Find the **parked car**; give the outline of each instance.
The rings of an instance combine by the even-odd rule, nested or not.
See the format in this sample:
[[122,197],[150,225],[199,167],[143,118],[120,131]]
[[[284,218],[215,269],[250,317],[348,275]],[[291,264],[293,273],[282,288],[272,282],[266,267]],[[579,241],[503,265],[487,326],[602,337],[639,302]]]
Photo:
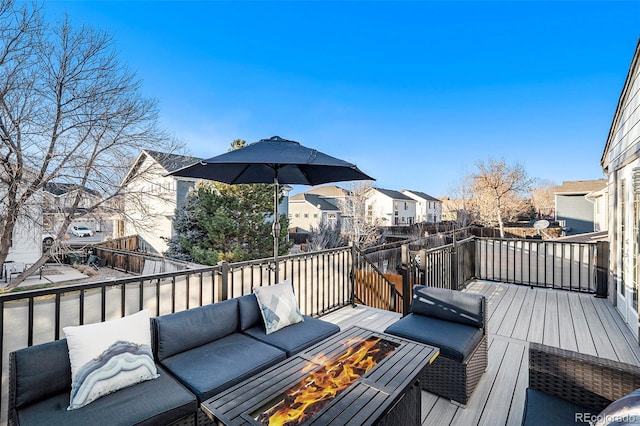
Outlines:
[[82,226],[73,226],[71,231],[73,235],[80,237],[89,237],[93,235],[93,233],[89,228]]

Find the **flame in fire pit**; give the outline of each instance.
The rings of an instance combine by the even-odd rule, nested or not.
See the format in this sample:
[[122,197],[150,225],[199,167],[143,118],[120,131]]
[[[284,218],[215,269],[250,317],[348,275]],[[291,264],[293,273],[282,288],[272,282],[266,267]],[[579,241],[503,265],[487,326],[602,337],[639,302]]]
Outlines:
[[342,355],[330,362],[319,359],[314,361],[310,366],[321,365],[296,385],[289,389],[266,411],[257,413],[256,419],[259,423],[267,425],[297,425],[307,420],[320,410],[335,397],[355,382],[364,374],[370,370],[381,360],[394,350],[397,344],[376,337],[372,337],[366,340],[358,339],[352,339],[346,344],[348,348]]

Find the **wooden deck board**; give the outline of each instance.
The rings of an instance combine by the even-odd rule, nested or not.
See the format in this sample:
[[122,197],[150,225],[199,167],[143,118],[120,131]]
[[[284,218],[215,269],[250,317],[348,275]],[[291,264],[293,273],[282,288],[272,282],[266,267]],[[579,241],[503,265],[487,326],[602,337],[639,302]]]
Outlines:
[[559,331],[559,346],[564,349],[575,351],[578,350],[576,334],[574,327],[573,314],[570,308],[568,292],[557,292],[557,307]]
[[526,340],[531,342],[542,343],[544,335],[544,323],[547,291],[543,290],[535,292],[534,305],[531,321],[528,328],[528,334]]
[[584,310],[582,309],[582,305],[579,293],[568,293],[569,309],[571,310],[574,322],[574,329],[576,338],[577,350],[579,352],[595,356],[597,355],[590,327],[588,325]]
[[[422,425],[503,425],[520,425],[524,406],[525,391],[528,384],[528,342],[540,342],[602,357],[640,365],[640,347],[608,299],[596,299],[591,294],[536,288],[484,281],[470,283],[465,291],[485,295],[488,299],[489,335],[489,364],[487,369],[465,409],[443,398],[422,391]],[[344,308],[327,315],[323,319],[336,323],[343,329],[352,325],[357,325],[377,331],[382,331],[402,316],[395,313],[359,306]]]

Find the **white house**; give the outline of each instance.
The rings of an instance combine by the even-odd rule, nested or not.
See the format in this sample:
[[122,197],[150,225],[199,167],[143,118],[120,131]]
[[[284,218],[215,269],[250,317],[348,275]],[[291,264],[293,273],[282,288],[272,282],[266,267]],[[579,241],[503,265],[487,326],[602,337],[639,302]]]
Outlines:
[[423,192],[414,190],[402,189],[401,193],[408,196],[416,201],[416,223],[424,222],[431,223],[440,222],[442,219],[442,201]]
[[125,187],[123,223],[121,227],[124,235],[139,235],[147,252],[162,253],[167,250],[167,240],[173,236],[173,219],[177,206],[184,202],[190,189],[195,187],[196,179],[168,176],[169,173],[201,160],[197,158],[148,150],[142,150],[123,182]]
[[631,330],[638,336],[638,289],[640,278],[640,105],[640,40],[639,40],[615,111],[601,160],[601,166],[607,178],[609,221],[609,297],[614,298],[614,303]]
[[416,219],[416,200],[398,191],[378,188],[371,188],[365,201],[366,220],[370,223],[379,223],[383,226],[406,226],[415,223]]
[[19,215],[11,237],[9,252],[5,261],[8,264],[12,263],[21,264],[20,271],[24,269],[23,265],[33,263],[41,257],[43,251],[42,234],[43,229],[41,221],[42,217],[42,209],[38,202],[30,203],[26,208],[29,214]]
[[313,229],[318,229],[323,221],[330,226],[338,226],[340,215],[340,209],[334,204],[332,199],[324,197],[320,195],[307,193],[301,193],[293,196],[289,197],[289,227],[298,229],[309,232]]

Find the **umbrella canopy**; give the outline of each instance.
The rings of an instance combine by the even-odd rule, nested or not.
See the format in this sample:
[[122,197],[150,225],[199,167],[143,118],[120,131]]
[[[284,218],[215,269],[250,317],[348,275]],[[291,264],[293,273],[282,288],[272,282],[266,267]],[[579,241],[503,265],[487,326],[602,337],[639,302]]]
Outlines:
[[205,179],[234,184],[274,183],[275,179],[281,184],[316,185],[333,182],[374,179],[359,170],[355,165],[304,146],[297,142],[283,139],[277,136],[267,139],[263,139],[239,149],[231,151],[178,170],[171,174],[178,176]]
[[274,245],[275,281],[278,282],[278,242],[280,230],[278,212],[279,184],[317,185],[333,182],[374,179],[361,171],[355,165],[304,146],[297,142],[275,136],[268,139],[264,139],[246,146],[174,171],[171,175],[177,176],[212,180],[232,184],[274,183],[274,223],[273,227]]

